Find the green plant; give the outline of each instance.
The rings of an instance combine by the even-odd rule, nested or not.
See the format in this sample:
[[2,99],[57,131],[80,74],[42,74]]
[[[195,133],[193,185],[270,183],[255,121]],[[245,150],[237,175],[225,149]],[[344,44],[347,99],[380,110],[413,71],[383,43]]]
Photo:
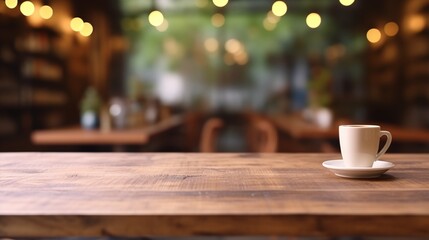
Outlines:
[[86,90],[80,105],[80,108],[82,113],[90,111],[95,112],[99,112],[101,105],[101,101],[97,91],[94,87],[88,87]]

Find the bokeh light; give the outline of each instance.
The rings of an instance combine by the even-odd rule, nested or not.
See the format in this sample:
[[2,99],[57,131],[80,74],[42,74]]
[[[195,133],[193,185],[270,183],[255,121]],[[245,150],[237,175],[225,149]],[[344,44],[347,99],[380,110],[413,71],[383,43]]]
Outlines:
[[307,16],[306,21],[307,25],[311,28],[316,28],[320,26],[321,22],[321,18],[319,14],[315,13],[311,13]]
[[212,25],[216,27],[220,27],[224,25],[225,21],[225,17],[221,14],[219,13],[217,13],[213,15],[211,19]]
[[39,10],[39,14],[41,18],[46,19],[50,19],[53,15],[53,10],[50,6],[46,5],[42,6]]
[[24,2],[20,5],[20,9],[21,13],[25,16],[29,16],[33,15],[35,11],[35,7],[33,3],[30,1],[26,1]]
[[164,19],[164,18],[163,14],[159,11],[155,10],[150,13],[148,17],[149,23],[153,26],[157,27],[161,25],[163,23]]
[[271,23],[276,24],[280,21],[280,17],[279,17],[275,15],[274,14],[272,11],[270,11],[267,13],[266,20]]
[[419,14],[416,14],[409,17],[407,24],[408,27],[410,31],[415,32],[419,32],[423,30],[425,28],[426,24],[426,20],[424,16]]
[[83,26],[80,32],[82,36],[83,36],[87,37],[91,35],[93,31],[93,27],[90,23],[86,22],[85,23],[84,21]]
[[340,3],[344,6],[348,6],[352,5],[355,1],[356,0],[339,0]]
[[237,39],[231,38],[233,39],[229,39],[225,44],[225,49],[230,53],[236,53],[240,51],[242,47],[242,44]]
[[169,25],[168,21],[164,19],[164,20],[161,25],[160,25],[156,27],[158,31],[163,32],[164,32],[168,29]]
[[367,40],[372,43],[376,43],[380,41],[381,39],[381,33],[378,29],[374,28],[373,28],[369,30],[368,30],[367,34],[366,37],[367,35]]
[[264,29],[268,31],[272,31],[276,28],[277,24],[270,21],[269,20],[268,18],[265,18],[263,22],[263,27],[266,28]]
[[219,47],[219,43],[218,43],[217,39],[213,38],[209,38],[204,41],[204,45],[205,49],[209,52],[215,52],[217,51]]
[[70,22],[70,26],[72,30],[76,32],[80,32],[82,30],[83,26],[84,23],[82,19],[78,17],[73,18]]
[[279,17],[284,16],[286,14],[287,10],[287,6],[285,2],[281,1],[275,1],[272,6],[272,10],[273,14]]
[[384,31],[387,36],[391,37],[395,36],[398,33],[399,29],[399,25],[394,22],[389,22],[387,23],[386,23],[384,27]]
[[18,1],[16,0],[5,0],[5,4],[9,9],[13,9],[17,7]]
[[218,7],[223,7],[227,5],[228,4],[228,0],[213,0],[213,4]]

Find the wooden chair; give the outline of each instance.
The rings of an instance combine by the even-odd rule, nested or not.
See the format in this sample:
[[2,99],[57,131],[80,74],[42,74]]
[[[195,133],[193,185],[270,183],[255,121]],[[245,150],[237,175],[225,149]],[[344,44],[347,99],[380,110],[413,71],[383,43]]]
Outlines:
[[[244,128],[246,129],[242,134],[242,138],[246,143],[246,151],[253,152],[276,152],[278,143],[277,142],[278,140],[277,131],[273,125],[267,120],[263,118],[258,116],[259,117],[246,117],[243,123]],[[226,122],[220,118],[214,117],[206,121],[203,126],[200,141],[200,152],[213,152],[222,151],[221,149],[217,149],[219,145],[219,141],[223,141],[219,139],[220,133],[226,129]]]
[[277,151],[278,141],[278,136],[277,131],[271,122],[259,116],[255,116],[250,118],[249,131],[249,138],[251,150],[253,152],[263,152],[272,153]]
[[219,118],[210,118],[210,119],[206,121],[202,129],[201,137],[200,142],[200,151],[203,152],[216,152],[217,139],[218,139],[219,132],[223,125],[223,121]]

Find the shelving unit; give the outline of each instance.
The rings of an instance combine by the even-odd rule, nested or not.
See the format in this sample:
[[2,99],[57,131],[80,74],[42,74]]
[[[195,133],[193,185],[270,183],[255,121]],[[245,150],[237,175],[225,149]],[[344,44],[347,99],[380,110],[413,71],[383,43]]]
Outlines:
[[0,13],[0,28],[8,33],[0,35],[0,141],[5,141],[11,139],[28,139],[32,130],[58,127],[66,124],[66,115],[68,100],[66,77],[66,63],[62,56],[57,55],[57,47],[61,34],[54,29],[46,26],[38,27],[33,27],[28,24],[23,16],[16,16]]
[[[413,0],[408,2],[405,10],[404,19],[403,23],[405,27],[410,27],[412,18],[419,18],[424,19],[424,23],[420,29],[413,29],[408,31],[403,34],[403,46],[405,50],[405,53],[403,57],[404,82],[403,87],[404,94],[403,101],[408,107],[404,113],[404,122],[409,125],[426,128],[429,128],[429,49],[429,0]],[[415,21],[413,26],[416,26]]]
[[[429,28],[428,22],[429,12],[429,0],[411,0],[401,2],[384,15],[385,19],[380,19],[380,23],[385,23],[392,20],[398,23],[399,27],[399,33],[393,37],[388,37],[383,34],[382,40],[378,43],[373,45],[368,52],[367,67],[368,65],[368,107],[370,110],[370,115],[374,116],[374,120],[382,122],[390,122],[407,125],[420,128],[429,128],[429,110],[426,109],[429,104]],[[420,24],[410,20],[415,17],[424,19],[423,27],[420,29],[413,29]],[[378,28],[382,29],[384,25],[379,25]],[[392,18],[388,19],[389,14]]]

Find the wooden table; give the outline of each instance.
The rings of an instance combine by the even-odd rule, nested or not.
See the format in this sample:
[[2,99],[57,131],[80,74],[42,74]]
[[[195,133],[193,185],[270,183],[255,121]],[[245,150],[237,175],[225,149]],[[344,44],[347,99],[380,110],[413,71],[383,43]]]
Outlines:
[[400,236],[429,236],[429,154],[419,154],[385,155],[387,159],[397,166],[378,179],[360,180],[338,178],[320,164],[327,159],[339,159],[339,154],[250,154],[108,153],[0,153],[0,237],[114,236],[179,236],[202,235],[280,235],[303,236],[381,235]]
[[87,130],[80,127],[73,127],[61,129],[39,130],[32,133],[32,140],[34,144],[43,145],[139,145],[147,143],[151,136],[155,135],[182,124],[183,120],[183,116],[174,116],[155,124],[146,126],[139,128],[125,129],[105,131],[95,130]]
[[[320,127],[313,123],[306,121],[301,117],[296,115],[277,115],[273,116],[270,116],[270,118],[276,127],[280,130],[285,132],[289,134],[293,137],[299,139],[338,139],[338,126],[342,123],[334,123],[331,127],[325,128]],[[416,143],[425,143],[429,144],[429,130],[409,128],[390,124],[376,123],[371,123],[374,124],[380,125],[382,130],[390,131],[393,137],[393,141]],[[347,124],[354,124],[352,123],[344,123]]]
[[[279,131],[280,135],[279,152],[340,152],[339,141],[339,135],[338,126],[342,124],[354,124],[349,122],[336,122],[327,128],[323,128],[312,122],[306,121],[299,115],[291,114],[293,115],[277,115],[269,116],[269,118]],[[395,153],[412,152],[429,153],[429,131],[422,129],[414,129],[396,125],[380,123],[367,123],[380,125],[382,130],[386,130],[391,132],[393,140],[388,152],[397,152]]]

